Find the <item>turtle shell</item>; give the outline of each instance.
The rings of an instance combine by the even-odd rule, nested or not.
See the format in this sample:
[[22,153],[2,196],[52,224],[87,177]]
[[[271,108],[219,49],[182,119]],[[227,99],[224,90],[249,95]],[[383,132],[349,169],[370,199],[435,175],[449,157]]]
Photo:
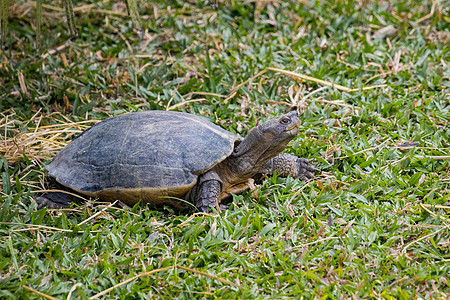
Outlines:
[[79,135],[57,154],[46,168],[51,176],[60,183],[83,194],[109,201],[120,200],[131,205],[142,200],[150,203],[161,204],[168,203],[179,207],[179,201],[172,199],[182,197],[196,184],[198,175],[203,174],[229,156],[232,152],[236,142],[241,141],[240,137],[225,130],[201,117],[181,112],[157,111],[145,111],[116,116],[105,120],[93,126]]

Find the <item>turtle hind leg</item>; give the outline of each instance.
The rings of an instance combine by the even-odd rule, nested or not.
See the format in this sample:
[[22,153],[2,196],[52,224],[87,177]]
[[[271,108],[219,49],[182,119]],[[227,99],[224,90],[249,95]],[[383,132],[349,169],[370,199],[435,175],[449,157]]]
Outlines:
[[52,209],[60,209],[68,207],[71,203],[75,203],[77,202],[74,196],[71,195],[63,192],[51,192],[38,196],[37,196],[33,198],[37,203],[37,210],[41,209],[45,207]]

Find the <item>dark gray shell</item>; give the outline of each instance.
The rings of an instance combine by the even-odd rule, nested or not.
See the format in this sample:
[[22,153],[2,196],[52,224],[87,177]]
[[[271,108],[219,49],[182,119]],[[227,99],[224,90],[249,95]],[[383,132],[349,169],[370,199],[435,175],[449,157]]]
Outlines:
[[186,113],[162,111],[146,111],[116,116],[105,120],[93,126],[78,136],[56,155],[52,161],[46,168],[51,176],[55,177],[58,182],[83,194],[111,201],[119,199],[131,205],[141,200],[154,203],[164,203],[171,197],[182,197],[196,184],[198,175],[202,174],[222,161],[232,153],[236,141],[242,140],[240,137],[229,132],[201,117]]

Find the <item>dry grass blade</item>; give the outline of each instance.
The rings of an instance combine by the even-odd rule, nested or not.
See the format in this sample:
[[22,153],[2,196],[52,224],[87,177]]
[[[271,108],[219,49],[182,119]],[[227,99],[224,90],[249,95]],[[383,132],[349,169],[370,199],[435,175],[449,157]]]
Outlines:
[[[431,236],[435,235],[445,229],[450,229],[450,225],[448,224],[444,224],[444,227],[436,231],[431,233],[411,242],[404,247],[402,251],[404,253],[406,253],[407,248],[408,248],[412,245]],[[449,222],[450,220],[444,217],[440,216],[437,215],[427,208],[428,205],[428,207],[432,207],[432,205],[424,204],[420,203],[419,206],[424,210],[428,212],[431,216],[436,217],[434,218],[439,217],[442,221]],[[440,204],[438,208],[443,208],[447,209],[450,208],[450,207],[446,206],[440,206]]]
[[339,106],[345,107],[348,108],[354,108],[356,110],[360,110],[361,108],[357,106],[351,105],[344,103],[344,100],[331,100],[333,101],[322,99],[315,99],[316,102],[320,102],[334,105]]
[[19,84],[22,94],[27,95],[28,95],[28,91],[25,80],[24,76],[22,72],[18,71],[17,75],[19,80]]
[[85,223],[96,217],[101,214],[106,210],[117,203],[118,201],[117,199],[116,201],[112,203],[98,212],[94,214],[88,218],[78,224],[78,226],[80,226]]
[[328,237],[320,239],[317,240],[312,242],[299,245],[292,247],[292,249],[305,247],[311,245],[323,242],[324,241],[335,239],[339,239],[339,237],[337,237],[331,236],[333,237]]
[[69,300],[73,297],[72,296],[73,291],[75,291],[77,287],[82,286],[82,284],[80,283],[75,283],[77,284],[73,285],[66,299]]
[[350,92],[352,89],[327,81],[319,79],[309,76],[297,73],[291,71],[287,71],[282,69],[274,68],[268,68],[268,70],[269,70],[287,75],[292,77],[315,82],[320,84],[323,85],[335,88],[346,92]]
[[[439,216],[437,215],[426,207],[424,204],[420,203],[420,207],[426,211],[431,215],[436,218],[437,217],[443,221],[450,222],[450,220],[444,217],[439,215]],[[429,205],[428,207],[430,207]]]
[[213,293],[209,292],[204,292],[206,291],[200,292],[196,291],[182,290],[176,290],[179,292],[191,293],[194,294],[207,295],[211,296],[214,295]]
[[[72,230],[63,229],[52,227],[42,225],[28,224],[23,223],[7,222],[0,222],[0,224],[11,225],[18,225],[25,226],[29,227],[29,230],[44,229],[59,231],[70,232],[72,232]],[[14,231],[13,229],[12,231]]]
[[388,142],[392,139],[390,138],[387,139],[378,145],[373,147],[356,152],[349,155],[338,157],[334,158],[337,159],[342,159],[357,155],[358,155],[365,152],[375,150],[382,147]]
[[202,215],[210,217],[214,217],[214,215],[201,212],[197,213],[195,213],[190,216],[183,222],[178,225],[177,226],[177,227],[181,227],[185,226],[196,217],[199,215]]
[[203,92],[193,91],[195,92],[190,92],[183,97],[188,98],[194,95],[209,96],[211,96],[221,98],[225,98],[226,96],[220,94],[208,92]]
[[[346,87],[327,81],[319,79],[309,76],[293,72],[280,69],[276,68],[268,68],[265,70],[268,70],[281,73],[295,78],[299,78],[305,80],[311,81],[340,90],[347,92],[355,92],[360,90],[357,88],[350,88]],[[362,90],[367,90],[377,88],[384,87],[387,85],[373,85],[375,86],[371,86],[362,88]]]
[[[130,209],[125,209],[117,207],[115,207],[108,205],[97,205],[95,206],[99,208],[104,207],[108,207],[109,209],[121,211],[126,213],[129,214],[139,217],[141,215],[131,212]],[[117,204],[122,206],[129,207],[126,204],[119,200],[118,200]]]
[[355,219],[351,220],[347,225],[346,224],[342,231],[340,235],[342,237],[353,224],[355,221]]
[[[0,222],[0,224],[11,225],[18,225],[30,227],[26,229],[10,230],[13,231],[18,231],[33,230],[37,230],[41,229],[57,231],[68,232],[75,233],[75,231],[73,230],[68,229],[64,229],[53,227],[41,225],[31,224],[20,223],[10,222]],[[101,230],[97,230],[95,231],[89,231],[92,232],[101,232]],[[85,232],[82,229],[81,231],[78,231],[76,232],[83,233]]]
[[446,227],[442,227],[442,228],[436,231],[422,237],[418,239],[413,241],[408,244],[403,248],[402,253],[406,253],[407,248],[408,248],[412,245],[431,236],[435,235],[440,232],[444,230],[445,229],[449,229]]
[[[52,6],[53,5],[43,4],[42,3],[42,8],[43,8],[54,11],[60,12],[64,12],[64,8]],[[36,1],[27,1],[28,4],[34,7],[38,7],[36,6],[38,5]]]
[[166,107],[167,112],[168,111],[173,110],[177,108],[185,105],[192,102],[207,102],[207,99],[203,98],[199,98],[201,99],[196,99],[184,101],[171,106]]
[[59,300],[59,299],[48,295],[40,292],[29,287],[25,285],[22,285],[23,288],[36,294],[44,298],[54,300]]
[[[85,12],[98,6],[99,4],[97,3],[95,4],[84,5],[74,8],[74,12],[78,13],[81,12]],[[42,4],[42,7],[46,9],[55,11],[62,12],[62,13],[65,11],[64,8],[54,6],[46,4]],[[27,1],[28,4],[35,7],[37,6],[37,2],[33,1]],[[105,0],[101,2],[103,3],[107,3],[111,1],[109,0]]]
[[432,3],[432,7],[430,13],[415,21],[416,24],[418,24],[430,18],[434,15],[435,9],[436,9],[437,1],[433,1]]
[[433,207],[439,209],[450,209],[450,206],[438,205],[424,204],[420,204],[421,206],[426,207]]
[[[72,122],[55,118],[54,115],[43,116],[38,111],[30,120],[24,121],[17,118],[13,111],[7,115],[0,114],[0,129],[4,134],[4,139],[0,143],[0,154],[5,156],[8,162],[12,164],[16,162],[25,155],[31,160],[38,160],[48,159],[56,154],[60,150],[74,137],[89,127],[84,123],[96,123],[100,121],[90,121]],[[59,122],[55,124],[41,126],[42,123]]]
[[207,273],[189,268],[176,265],[178,266],[172,266],[153,270],[148,272],[144,272],[117,284],[112,287],[105,290],[89,298],[90,299],[96,299],[110,292],[115,289],[132,281],[141,277],[148,276],[155,273],[165,271],[172,269],[177,269],[175,268],[181,269],[187,271],[214,279],[226,284],[231,285],[235,287],[239,287],[238,285],[232,282],[227,280]]
[[[242,83],[234,87],[231,91],[228,97],[224,99],[222,103],[226,103],[237,94],[237,91],[243,86],[254,79],[259,77],[268,71],[272,71],[276,72],[293,77],[294,78],[299,78],[305,80],[312,81],[322,85],[334,88],[341,90],[345,92],[356,92],[361,89],[355,88],[350,88],[330,82],[309,76],[281,69],[268,67],[254,76],[248,79]],[[368,90],[376,88],[384,87],[387,85],[373,85],[375,86],[363,87],[362,90]]]
[[268,71],[268,69],[265,69],[254,76],[246,80],[242,83],[238,85],[231,90],[230,94],[227,98],[222,101],[222,103],[226,103],[236,95],[238,90],[249,82],[259,77]]
[[292,195],[288,201],[288,203],[291,203],[295,198],[298,194],[299,194],[310,185],[313,184],[313,181],[311,180],[309,181],[305,184],[298,190]]
[[69,46],[68,43],[64,43],[64,44],[57,47],[53,49],[49,49],[46,53],[41,56],[44,61],[47,57],[56,53],[63,50],[64,49]]
[[132,281],[141,277],[148,276],[155,273],[164,271],[168,270],[173,269],[173,266],[169,266],[171,267],[167,267],[153,270],[148,272],[144,272],[139,274],[120,283],[97,294],[89,298],[90,299],[96,299],[110,292],[115,289]]
[[176,266],[176,268],[177,268],[194,273],[208,277],[212,279],[214,279],[226,284],[231,285],[235,287],[239,287],[237,284],[227,280],[210,274],[200,271],[185,267],[181,266]]
[[425,156],[417,155],[415,156],[419,159],[423,159],[426,158],[438,160],[449,160],[450,158],[450,156]]

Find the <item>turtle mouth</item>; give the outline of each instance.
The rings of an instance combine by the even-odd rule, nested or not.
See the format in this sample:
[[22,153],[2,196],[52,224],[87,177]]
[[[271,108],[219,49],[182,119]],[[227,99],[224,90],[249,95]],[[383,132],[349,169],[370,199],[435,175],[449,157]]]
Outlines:
[[300,126],[300,122],[296,122],[292,123],[289,127],[287,127],[285,131],[287,132],[291,132],[292,133],[297,132],[298,134],[298,129]]

